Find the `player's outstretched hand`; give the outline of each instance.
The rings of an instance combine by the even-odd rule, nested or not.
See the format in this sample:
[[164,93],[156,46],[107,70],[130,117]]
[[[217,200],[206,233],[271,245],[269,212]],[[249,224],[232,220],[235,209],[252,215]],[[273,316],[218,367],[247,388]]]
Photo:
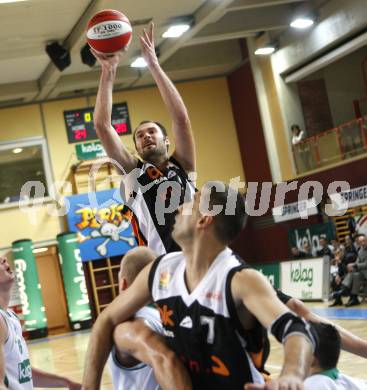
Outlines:
[[303,383],[299,377],[293,376],[283,376],[276,379],[268,382],[264,384],[259,384],[249,383],[244,386],[244,390],[304,390]]
[[109,54],[102,53],[97,51],[92,48],[90,48],[90,49],[92,53],[96,58],[98,62],[101,66],[103,68],[117,68],[127,49],[115,53]]
[[141,52],[144,59],[148,66],[149,67],[150,67],[158,63],[158,59],[155,51],[154,36],[154,25],[152,21],[149,26],[149,28],[148,33],[144,28],[142,35],[140,36],[140,40]]

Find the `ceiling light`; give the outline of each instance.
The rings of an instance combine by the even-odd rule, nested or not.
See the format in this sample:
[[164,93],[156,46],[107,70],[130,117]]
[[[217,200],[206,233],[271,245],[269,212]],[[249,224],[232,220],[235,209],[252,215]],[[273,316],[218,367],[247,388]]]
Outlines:
[[22,1],[27,1],[25,0],[0,0],[0,4],[9,3],[19,2]]
[[36,253],[40,253],[48,251],[48,248],[46,247],[40,247],[42,248],[37,248],[33,249],[33,251],[31,252]]
[[16,154],[18,154],[22,152],[23,150],[23,148],[15,148],[14,150],[13,148],[13,153]]
[[266,47],[259,48],[255,51],[255,55],[268,55],[272,54],[275,50],[275,48],[276,47],[268,45],[270,46],[264,46]]
[[310,18],[305,17],[303,18],[297,18],[289,24],[292,28],[303,29],[307,28],[313,25],[315,21]]
[[143,57],[139,57],[137,58],[132,62],[130,66],[136,68],[142,68],[147,67],[147,64]]
[[173,25],[168,28],[169,29],[165,31],[162,36],[164,38],[175,38],[179,37],[187,31],[190,27],[190,25],[188,24],[179,24],[177,25]]

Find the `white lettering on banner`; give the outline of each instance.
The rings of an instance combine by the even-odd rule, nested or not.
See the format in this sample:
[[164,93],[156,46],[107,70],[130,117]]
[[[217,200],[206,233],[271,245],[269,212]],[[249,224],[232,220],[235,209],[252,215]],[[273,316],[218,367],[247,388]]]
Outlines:
[[325,266],[326,263],[323,258],[318,258],[314,259],[310,259],[280,262],[280,270],[281,288],[284,293],[299,299],[322,299],[326,298],[325,291],[327,292],[328,284],[328,267]]
[[15,269],[18,285],[20,298],[22,306],[22,310],[24,315],[29,315],[31,312],[29,308],[29,302],[28,297],[26,293],[26,289],[25,284],[24,277],[23,273],[26,271],[27,267],[26,261],[22,259],[16,259],[15,261],[14,259]]
[[74,255],[77,261],[76,265],[77,267],[77,272],[79,276],[74,277],[73,281],[75,282],[73,283],[79,284],[79,287],[82,295],[82,299],[77,300],[76,305],[81,305],[88,304],[89,300],[87,290],[85,277],[84,275],[82,262],[80,253],[80,249],[75,249],[74,251]]

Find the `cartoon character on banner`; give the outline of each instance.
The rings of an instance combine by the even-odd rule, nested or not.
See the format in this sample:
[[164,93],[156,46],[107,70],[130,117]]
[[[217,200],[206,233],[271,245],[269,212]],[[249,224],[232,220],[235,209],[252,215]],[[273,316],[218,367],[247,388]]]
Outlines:
[[133,247],[135,243],[135,236],[124,237],[120,234],[129,228],[132,215],[131,209],[124,212],[124,205],[113,204],[108,208],[98,209],[100,210],[93,209],[80,205],[81,209],[77,210],[76,213],[81,215],[81,222],[75,225],[80,231],[88,228],[92,229],[88,235],[84,235],[80,232],[77,233],[79,243],[83,243],[87,240],[95,238],[105,238],[105,240],[95,248],[98,254],[105,257],[108,251],[107,247],[110,242],[115,242],[122,241],[127,242],[129,246]]

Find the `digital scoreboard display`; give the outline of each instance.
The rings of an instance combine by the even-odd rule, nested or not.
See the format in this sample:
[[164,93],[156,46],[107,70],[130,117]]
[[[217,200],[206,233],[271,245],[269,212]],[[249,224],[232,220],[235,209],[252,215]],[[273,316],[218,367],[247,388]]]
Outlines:
[[[64,111],[64,117],[67,131],[68,143],[74,143],[97,139],[98,137],[94,128],[93,119],[93,115],[94,107],[81,109]],[[113,105],[112,110],[111,122],[116,131],[120,135],[124,135],[131,134],[131,128],[128,111],[127,103],[119,103]]]

